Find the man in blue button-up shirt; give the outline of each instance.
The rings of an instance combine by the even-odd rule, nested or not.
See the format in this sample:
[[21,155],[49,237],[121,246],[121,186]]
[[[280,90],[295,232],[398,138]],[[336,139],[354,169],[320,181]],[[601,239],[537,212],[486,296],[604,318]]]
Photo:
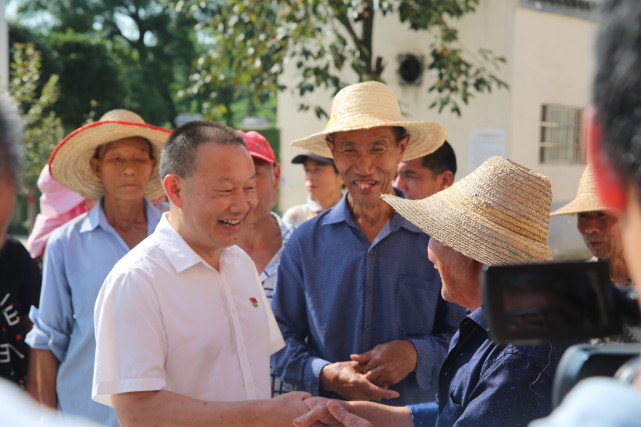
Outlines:
[[349,86],[338,93],[333,103],[329,124],[323,132],[293,143],[322,156],[332,157],[348,191],[335,207],[302,225],[294,234],[283,252],[273,302],[273,309],[286,341],[286,348],[272,357],[273,366],[282,379],[316,395],[340,396],[347,399],[390,399],[389,404],[403,404],[424,401],[434,396],[437,374],[451,337],[463,313],[461,307],[445,302],[440,295],[440,279],[432,264],[424,258],[429,236],[397,214],[380,198],[380,194],[395,194],[392,184],[398,162],[432,152],[444,142],[445,130],[441,125],[430,122],[404,122],[392,91],[380,82],[367,82]]

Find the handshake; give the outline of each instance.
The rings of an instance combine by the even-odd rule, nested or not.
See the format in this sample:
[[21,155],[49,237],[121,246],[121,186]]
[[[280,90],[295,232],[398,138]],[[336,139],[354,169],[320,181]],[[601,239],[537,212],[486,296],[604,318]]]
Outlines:
[[336,400],[313,396],[305,392],[290,392],[271,399],[270,403],[276,407],[270,408],[269,413],[277,415],[275,425],[291,425],[291,420],[295,426],[336,426],[365,427],[373,426],[371,420],[376,420],[376,425],[398,425],[402,424],[413,425],[411,415],[406,407],[397,407],[378,404],[369,400],[393,399],[399,396],[398,392],[387,388],[391,385],[396,384],[416,368],[417,358],[416,350],[411,342],[403,340],[398,340],[379,345],[365,353],[351,356],[352,360],[332,363],[325,366],[320,375],[321,389],[339,394],[350,401]]
[[[307,412],[293,420],[293,425],[298,427],[309,426],[319,427],[326,426],[373,427],[372,423],[354,413],[356,406],[352,403],[344,401],[329,399],[322,397],[311,397],[305,393],[293,393],[300,396],[307,409]],[[358,402],[362,404],[368,402]],[[280,397],[285,397],[285,394]]]

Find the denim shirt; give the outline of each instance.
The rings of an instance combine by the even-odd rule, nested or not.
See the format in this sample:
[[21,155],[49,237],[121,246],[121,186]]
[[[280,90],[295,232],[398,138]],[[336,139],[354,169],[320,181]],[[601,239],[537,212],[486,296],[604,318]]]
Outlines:
[[569,343],[548,343],[540,345],[517,346],[511,345],[504,346],[493,343],[489,337],[482,306],[461,321],[459,330],[452,339],[449,352],[440,370],[437,403],[433,402],[409,406],[415,427],[436,426],[526,426],[530,421],[547,415],[551,410],[552,383],[558,363]]
[[411,341],[417,350],[418,362],[416,371],[391,388],[399,391],[401,398],[385,401],[390,404],[405,404],[434,399],[437,375],[451,337],[464,313],[461,307],[445,302],[440,295],[441,285],[438,273],[425,254],[429,236],[395,212],[371,244],[354,222],[345,195],[336,206],[303,224],[295,231],[282,255],[272,307],[286,342],[286,348],[272,356],[272,366],[283,380],[315,395],[322,394],[319,387],[319,375],[324,366],[332,362],[350,360],[350,354],[368,351],[377,345],[401,339]]
[[[33,348],[51,350],[60,363],[57,376],[57,395],[61,412],[87,417],[108,425],[118,425],[114,409],[91,400],[95,347],[94,324],[94,306],[99,291],[105,278],[117,261],[129,251],[129,247],[108,222],[100,200],[89,212],[78,217],[54,231],[48,241],[44,256],[42,289],[39,308],[32,307],[30,317],[34,324],[25,341]],[[161,212],[145,200],[146,215],[148,224],[147,235],[152,233],[161,217]]]

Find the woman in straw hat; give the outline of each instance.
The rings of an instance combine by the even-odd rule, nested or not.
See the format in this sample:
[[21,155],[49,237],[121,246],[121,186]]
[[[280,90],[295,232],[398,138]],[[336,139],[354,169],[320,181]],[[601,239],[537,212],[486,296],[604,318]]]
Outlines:
[[33,308],[30,316],[35,325],[27,337],[27,342],[33,349],[37,383],[35,398],[48,406],[59,407],[62,412],[85,416],[108,425],[118,425],[114,409],[91,401],[91,391],[95,346],[93,319],[94,304],[103,280],[117,261],[153,231],[162,213],[149,203],[164,197],[158,174],[158,160],[163,144],[171,131],[146,124],[139,115],[127,110],[111,110],[97,121],[77,129],[57,145],[49,160],[50,173],[56,181],[85,198],[98,201],[91,211],[78,217],[52,233],[45,252],[43,271],[43,285],[39,309]]
[[[551,409],[551,392],[555,369],[567,345],[554,344],[538,346],[503,346],[491,342],[483,313],[480,276],[483,265],[496,265],[512,263],[543,262],[551,260],[551,251],[547,244],[549,213],[552,195],[549,179],[505,158],[495,157],[488,160],[473,172],[449,188],[423,200],[409,200],[390,195],[382,196],[395,210],[430,236],[428,256],[442,276],[442,296],[447,300],[462,305],[472,312],[462,321],[450,344],[450,351],[439,371],[439,401],[393,408],[369,402],[340,403],[346,409],[370,420],[376,425],[404,426],[421,425],[451,426],[456,425],[527,425],[531,420],[546,415]],[[328,417],[328,412],[320,408],[307,414],[298,425],[306,425],[315,419]]]
[[584,170],[580,179],[578,189],[575,197],[572,201],[551,213],[551,216],[564,215],[577,215],[577,227],[587,247],[594,256],[594,260],[599,259],[607,261],[609,266],[611,279],[614,284],[625,287],[630,287],[630,277],[624,257],[620,226],[617,217],[612,214],[598,197],[593,167],[589,163]]

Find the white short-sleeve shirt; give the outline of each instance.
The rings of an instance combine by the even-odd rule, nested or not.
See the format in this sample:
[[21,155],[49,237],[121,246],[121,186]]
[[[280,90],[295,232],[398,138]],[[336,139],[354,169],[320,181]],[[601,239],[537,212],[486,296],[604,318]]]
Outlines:
[[95,306],[96,354],[92,396],[94,400],[112,406],[111,395],[125,392],[167,390],[194,398],[211,401],[235,401],[270,398],[269,355],[283,347],[284,343],[250,257],[236,246],[223,249],[218,270],[214,269],[195,253],[172,227],[164,214],[155,232],[142,242],[117,263],[104,282]]

